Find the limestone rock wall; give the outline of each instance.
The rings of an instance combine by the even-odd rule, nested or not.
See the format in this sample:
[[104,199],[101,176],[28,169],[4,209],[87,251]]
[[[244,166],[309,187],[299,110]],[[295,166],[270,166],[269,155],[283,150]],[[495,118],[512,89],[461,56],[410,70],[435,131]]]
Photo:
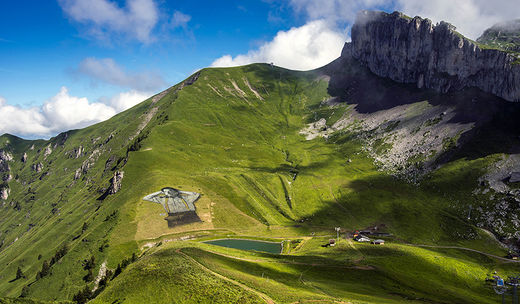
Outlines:
[[474,42],[464,37],[455,31],[455,27],[448,23],[444,22],[434,25],[431,20],[418,17],[410,18],[398,12],[390,14],[382,12],[370,11],[363,11],[359,13],[351,32],[352,42],[346,44],[342,52],[342,57],[353,57],[368,67],[371,71],[379,76],[386,77],[401,83],[415,83],[420,88],[430,88],[443,93],[468,87],[476,87],[510,101],[520,101],[520,64],[514,64],[517,55],[493,49],[482,49]]

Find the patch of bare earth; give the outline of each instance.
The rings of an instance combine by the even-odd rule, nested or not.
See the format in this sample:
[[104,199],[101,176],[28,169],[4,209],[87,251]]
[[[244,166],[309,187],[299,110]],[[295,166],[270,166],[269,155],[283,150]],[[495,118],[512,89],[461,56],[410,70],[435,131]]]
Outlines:
[[235,90],[238,94],[241,97],[245,98],[247,96],[245,92],[239,87],[235,81],[231,79],[230,81]]
[[206,84],[219,96],[222,97],[224,96],[219,92],[221,91],[219,91],[209,83]]
[[247,78],[244,77],[243,80],[246,85],[249,89],[258,99],[263,101],[264,99],[251,85]]

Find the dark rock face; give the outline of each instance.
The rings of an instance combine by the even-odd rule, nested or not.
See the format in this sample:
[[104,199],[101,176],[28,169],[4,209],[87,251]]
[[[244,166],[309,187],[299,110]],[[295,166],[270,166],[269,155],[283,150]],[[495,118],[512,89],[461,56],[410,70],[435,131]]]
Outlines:
[[513,172],[510,177],[509,180],[510,183],[515,183],[520,182],[520,172]]
[[388,14],[383,12],[363,11],[358,14],[356,22],[352,28],[352,42],[346,44],[342,52],[342,58],[354,58],[370,69],[376,75],[389,78],[395,81],[403,83],[414,83],[420,88],[428,88],[444,93],[450,91],[459,90],[469,87],[475,87],[510,101],[520,101],[520,64],[514,64],[517,56],[499,50],[491,49],[482,49],[474,42],[457,33],[451,24],[444,22],[435,25],[428,19],[424,19],[419,17],[409,18],[398,12]]

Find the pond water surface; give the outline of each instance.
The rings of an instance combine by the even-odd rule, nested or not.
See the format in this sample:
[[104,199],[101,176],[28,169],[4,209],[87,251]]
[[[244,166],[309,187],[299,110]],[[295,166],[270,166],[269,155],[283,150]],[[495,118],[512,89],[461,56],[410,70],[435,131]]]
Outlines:
[[282,249],[281,243],[262,241],[243,239],[219,239],[203,242],[206,243],[211,244],[219,246],[238,249],[247,250],[252,250],[270,253],[273,254],[280,254]]

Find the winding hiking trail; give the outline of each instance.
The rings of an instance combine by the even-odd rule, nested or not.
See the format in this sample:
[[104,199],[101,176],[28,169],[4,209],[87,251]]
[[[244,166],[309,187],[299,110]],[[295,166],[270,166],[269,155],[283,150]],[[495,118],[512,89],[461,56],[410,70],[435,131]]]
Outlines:
[[181,249],[177,249],[176,252],[181,254],[188,259],[196,264],[204,270],[209,273],[219,278],[229,282],[240,287],[245,290],[253,293],[257,295],[265,301],[266,303],[271,304],[275,304],[274,299],[273,301],[270,297],[263,293],[247,286],[239,282],[213,271],[197,261],[187,254],[181,251]]

